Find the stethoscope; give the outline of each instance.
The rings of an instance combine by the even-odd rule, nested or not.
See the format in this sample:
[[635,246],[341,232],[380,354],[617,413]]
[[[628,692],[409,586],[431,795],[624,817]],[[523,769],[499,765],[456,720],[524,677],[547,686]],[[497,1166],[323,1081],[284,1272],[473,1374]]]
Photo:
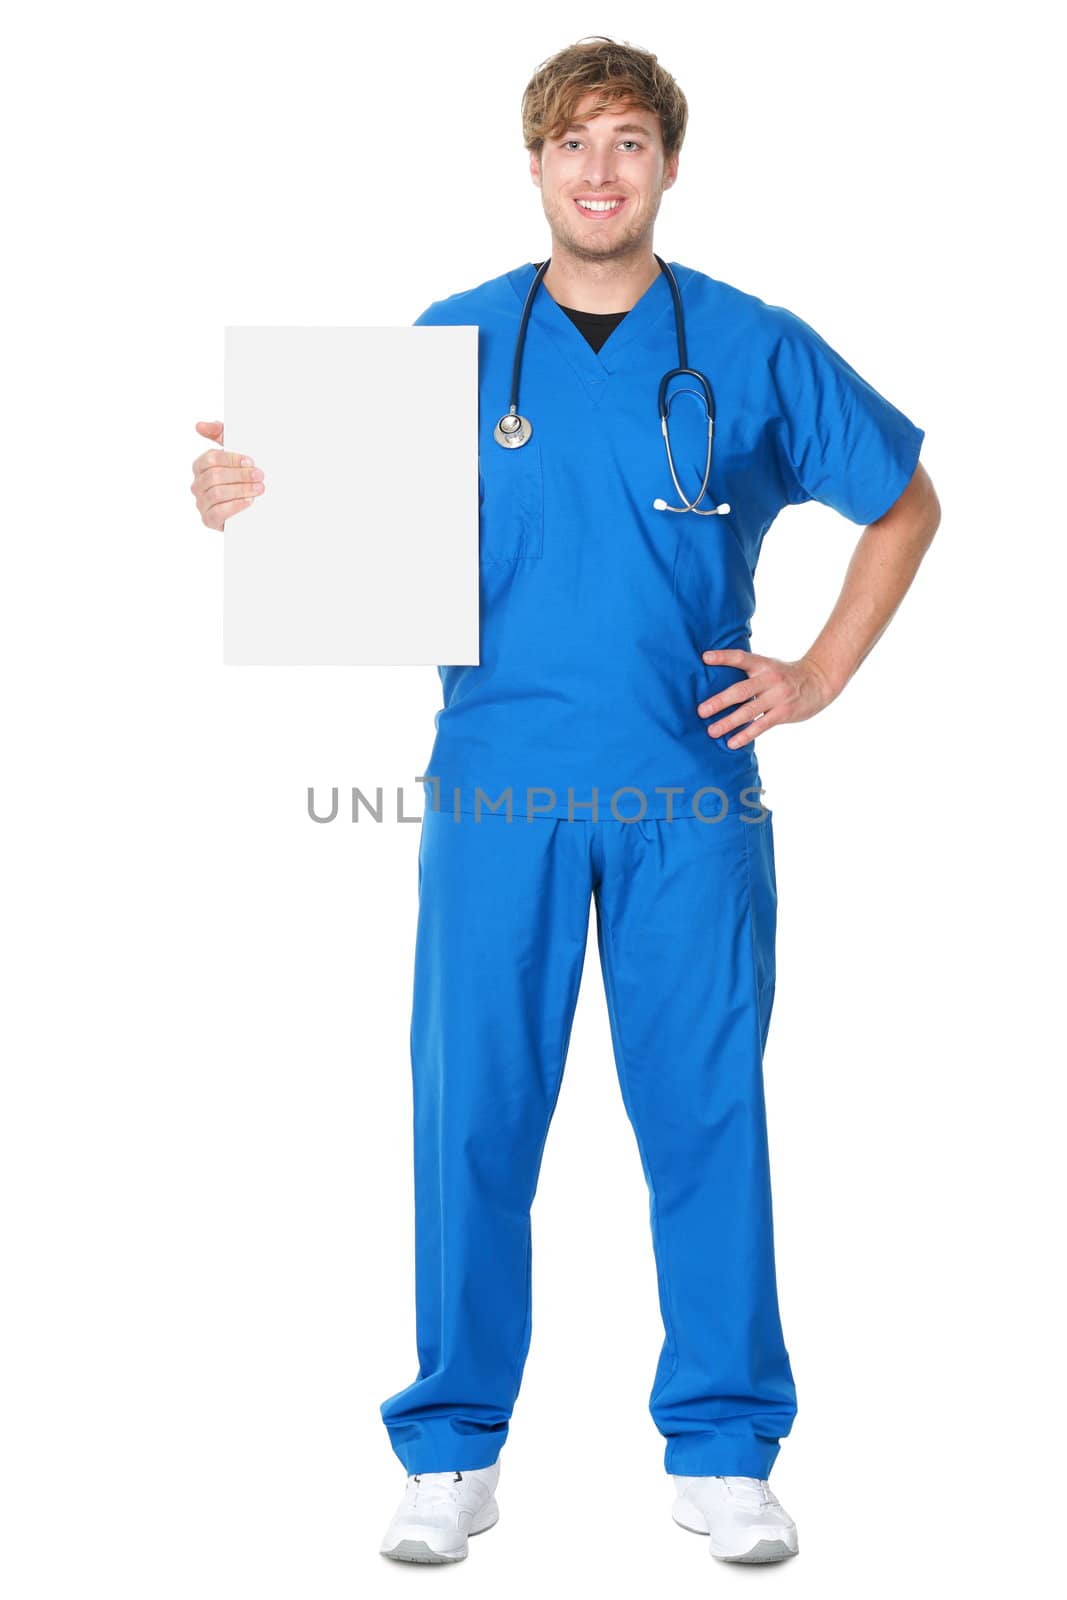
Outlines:
[[[704,374],[688,366],[684,317],[680,293],[674,274],[666,261],[655,254],[655,259],[666,276],[673,300],[679,362],[679,366],[666,373],[660,381],[657,404],[669,468],[674,486],[684,504],[675,507],[658,497],[653,503],[653,509],[677,512],[691,511],[699,515],[728,514],[730,505],[723,503],[710,508],[701,508],[699,504],[707,489],[711,469],[715,415],[715,404],[710,382]],[[708,420],[706,464],[702,485],[695,502],[689,502],[679,483],[673,460],[669,435],[669,407],[678,393],[691,393],[703,400]],[[513,449],[523,446],[532,435],[532,423],[518,412],[519,381],[526,330],[534,295],[550,263],[550,258],[543,262],[530,286],[522,312],[513,360],[509,412],[501,417],[494,429],[494,439],[503,447]],[[668,399],[665,394],[670,380],[678,376],[692,376],[701,387],[675,390]]]

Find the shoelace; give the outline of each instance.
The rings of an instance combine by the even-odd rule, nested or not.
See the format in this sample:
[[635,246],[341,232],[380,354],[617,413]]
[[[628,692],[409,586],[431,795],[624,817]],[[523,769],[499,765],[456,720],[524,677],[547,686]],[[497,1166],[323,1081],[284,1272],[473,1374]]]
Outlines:
[[408,1491],[413,1504],[417,1504],[422,1509],[429,1509],[436,1505],[453,1504],[457,1498],[456,1487],[463,1480],[463,1473],[458,1470],[454,1472],[446,1472],[419,1474],[412,1474],[409,1482]]
[[777,1504],[777,1498],[769,1487],[768,1481],[742,1476],[716,1475],[725,1485],[729,1493],[738,1499],[757,1507],[767,1504]]

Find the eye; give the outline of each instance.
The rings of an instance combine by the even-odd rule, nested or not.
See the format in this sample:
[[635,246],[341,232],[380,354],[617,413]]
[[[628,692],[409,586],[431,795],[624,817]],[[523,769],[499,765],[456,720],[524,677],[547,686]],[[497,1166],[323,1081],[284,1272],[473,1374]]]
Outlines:
[[[578,145],[582,142],[574,138],[564,141],[559,148],[566,149],[570,146],[574,146]],[[632,146],[635,150],[641,148],[639,142],[633,139],[625,139],[620,143]]]

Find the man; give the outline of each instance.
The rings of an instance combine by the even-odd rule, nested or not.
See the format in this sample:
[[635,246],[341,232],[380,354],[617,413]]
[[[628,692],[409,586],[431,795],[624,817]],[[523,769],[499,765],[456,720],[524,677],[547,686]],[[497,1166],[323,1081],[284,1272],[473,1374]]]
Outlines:
[[[418,323],[479,325],[481,665],[444,668],[419,855],[419,909],[412,1022],[418,1377],[380,1407],[408,1485],[380,1549],[397,1560],[455,1561],[498,1516],[494,1489],[531,1336],[531,1204],[565,1063],[592,898],[619,1082],[646,1176],[665,1337],[649,1401],[676,1487],[673,1515],[723,1560],[776,1561],[797,1553],[796,1529],[767,1480],[797,1407],[778,1314],[762,1065],[773,996],[776,901],[771,813],[761,805],[754,741],[775,725],[812,717],[838,695],[893,616],[940,521],[938,500],[918,457],[924,433],[886,401],[799,317],[653,252],[653,227],[664,191],[675,183],[688,109],[678,85],[650,53],[599,38],[564,49],[537,70],[523,97],[524,138],[552,236],[548,267],[527,263],[430,306]],[[748,651],[758,548],[779,510],[814,497],[866,528],[826,627],[800,661],[780,661]],[[212,450],[197,463],[197,501],[214,526],[248,487],[238,460]],[[692,368],[671,380],[669,463],[655,401],[663,373]],[[700,373],[710,380],[715,429],[706,497],[708,425]],[[510,399],[516,339],[528,304],[517,403]],[[684,304],[685,360],[680,354],[672,275]],[[531,427],[522,444],[503,443],[519,417]]]

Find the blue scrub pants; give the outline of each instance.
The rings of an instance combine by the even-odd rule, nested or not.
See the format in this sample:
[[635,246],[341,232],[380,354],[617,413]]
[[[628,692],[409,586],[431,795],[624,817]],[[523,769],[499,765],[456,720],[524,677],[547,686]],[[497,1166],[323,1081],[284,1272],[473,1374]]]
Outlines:
[[426,810],[422,823],[411,1045],[414,1121],[417,1378],[380,1406],[393,1449],[409,1473],[472,1469],[492,1464],[507,1436],[531,1337],[531,1208],[547,1133],[558,1097],[583,965],[591,893],[618,1077],[647,1182],[664,1340],[648,1402],[671,1474],[767,1476],[796,1413],[795,1388],[779,1321],[762,1063],[773,998],[776,889],[770,812],[760,822],[735,805],[720,822],[702,822],[687,812],[659,822],[527,817],[517,803],[513,818]]

